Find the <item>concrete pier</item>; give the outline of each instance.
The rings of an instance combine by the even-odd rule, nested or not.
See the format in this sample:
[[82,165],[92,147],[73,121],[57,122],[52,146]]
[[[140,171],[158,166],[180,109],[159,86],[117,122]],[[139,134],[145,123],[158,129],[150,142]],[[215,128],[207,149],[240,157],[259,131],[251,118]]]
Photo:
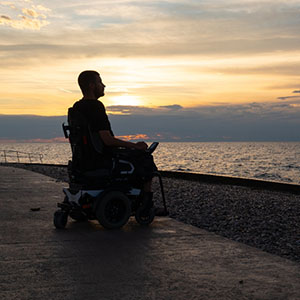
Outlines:
[[105,230],[96,221],[81,223],[69,220],[65,230],[56,230],[53,225],[53,214],[56,209],[56,203],[63,199],[62,189],[65,185],[45,176],[25,170],[0,166],[0,299],[111,299],[271,299],[300,299],[300,265],[296,263],[230,240],[192,226],[187,225],[165,217],[157,217],[150,227],[140,227],[133,218],[122,230]]

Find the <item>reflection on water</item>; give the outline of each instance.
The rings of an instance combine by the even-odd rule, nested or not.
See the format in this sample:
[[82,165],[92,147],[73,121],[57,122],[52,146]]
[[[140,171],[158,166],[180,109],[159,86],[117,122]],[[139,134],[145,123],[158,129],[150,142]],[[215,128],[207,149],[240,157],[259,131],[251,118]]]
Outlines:
[[[228,143],[220,142],[199,142],[197,143],[161,143],[154,153],[155,162],[160,170],[183,171],[201,173],[225,175],[238,177],[255,178],[266,180],[270,180],[295,183],[300,183],[300,142],[283,143],[245,142],[232,142]],[[23,143],[21,144],[0,144],[0,149],[7,149],[28,152],[42,153],[44,156],[43,163],[66,164],[71,156],[70,146],[66,143]]]

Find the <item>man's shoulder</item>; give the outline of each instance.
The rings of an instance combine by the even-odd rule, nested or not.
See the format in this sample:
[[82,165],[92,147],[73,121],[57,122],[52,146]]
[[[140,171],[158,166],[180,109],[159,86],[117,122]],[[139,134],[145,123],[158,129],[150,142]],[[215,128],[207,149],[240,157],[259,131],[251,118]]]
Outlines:
[[74,108],[87,107],[85,108],[89,107],[101,109],[105,109],[105,107],[101,101],[97,100],[85,100],[81,99],[81,100],[76,101],[73,105]]
[[104,109],[105,109],[105,107],[103,103],[99,100],[94,101],[97,103],[96,105]]

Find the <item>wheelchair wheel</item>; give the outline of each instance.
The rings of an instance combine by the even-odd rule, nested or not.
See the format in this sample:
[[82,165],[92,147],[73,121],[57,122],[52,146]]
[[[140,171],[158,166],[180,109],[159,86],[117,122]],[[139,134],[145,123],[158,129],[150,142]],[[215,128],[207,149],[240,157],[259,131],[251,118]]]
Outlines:
[[155,215],[155,210],[154,208],[148,209],[148,210],[141,207],[139,207],[136,211],[135,218],[137,222],[141,225],[148,225],[152,223],[154,219]]
[[54,214],[54,226],[58,229],[64,229],[67,223],[68,215],[68,213],[62,210],[57,210]]
[[121,192],[117,191],[111,191],[106,194],[98,200],[99,202],[96,209],[96,216],[100,224],[104,227],[108,229],[113,229],[120,228],[127,223],[129,218],[131,214],[131,209],[130,202],[127,196]]

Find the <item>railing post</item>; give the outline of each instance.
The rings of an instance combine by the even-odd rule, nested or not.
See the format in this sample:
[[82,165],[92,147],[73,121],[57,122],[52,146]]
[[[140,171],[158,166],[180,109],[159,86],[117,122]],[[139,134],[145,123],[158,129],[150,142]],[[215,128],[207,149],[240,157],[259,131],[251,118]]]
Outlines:
[[31,157],[31,153],[28,153],[29,157],[30,164],[32,162]]
[[17,152],[16,150],[18,163],[20,163],[19,154],[18,150]]

